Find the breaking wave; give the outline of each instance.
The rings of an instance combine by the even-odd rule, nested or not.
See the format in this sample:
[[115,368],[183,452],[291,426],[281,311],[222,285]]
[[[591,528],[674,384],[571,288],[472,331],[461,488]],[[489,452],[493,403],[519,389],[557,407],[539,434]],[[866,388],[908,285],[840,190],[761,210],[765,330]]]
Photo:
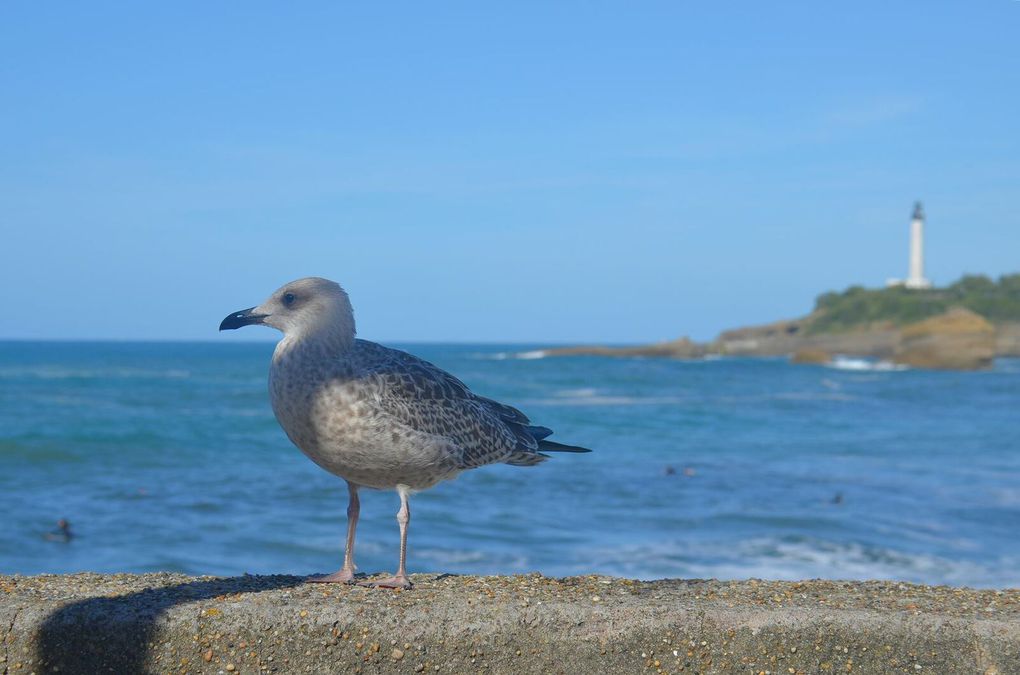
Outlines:
[[887,361],[837,356],[826,366],[834,369],[852,371],[898,371],[909,370],[908,366]]
[[913,553],[853,542],[837,542],[816,538],[791,536],[787,537],[759,537],[736,544],[732,541],[687,542],[679,541],[605,549],[595,552],[594,558],[600,560],[607,573],[648,579],[665,577],[712,578],[727,580],[754,578],[793,580],[814,578],[860,580],[883,579],[932,584],[968,585],[982,587],[1014,587],[1020,584],[1019,560],[1004,558],[978,561],[950,558],[928,553]]

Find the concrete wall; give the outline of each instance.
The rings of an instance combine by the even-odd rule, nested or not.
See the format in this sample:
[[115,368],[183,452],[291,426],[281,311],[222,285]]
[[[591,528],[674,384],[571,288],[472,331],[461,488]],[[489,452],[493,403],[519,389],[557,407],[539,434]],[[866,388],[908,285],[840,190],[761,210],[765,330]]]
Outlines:
[[656,673],[1020,673],[1020,591],[982,591],[881,582],[727,582],[670,580],[646,583],[607,577],[552,579],[536,575],[508,577],[414,576],[415,590],[401,592],[346,586],[308,585],[296,577],[193,578],[172,574],[0,577],[1,664],[4,673],[271,673],[361,672],[366,673]]

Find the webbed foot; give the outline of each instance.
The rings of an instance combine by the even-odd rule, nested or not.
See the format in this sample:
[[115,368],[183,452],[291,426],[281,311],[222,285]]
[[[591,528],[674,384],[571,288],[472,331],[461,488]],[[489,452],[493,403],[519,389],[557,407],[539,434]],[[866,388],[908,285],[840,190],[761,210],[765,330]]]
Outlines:
[[355,575],[353,570],[346,569],[342,569],[329,575],[310,576],[305,581],[309,583],[346,583],[351,584],[355,583]]
[[380,579],[371,579],[358,582],[358,585],[379,588],[395,588],[409,590],[414,587],[410,580],[406,575],[397,575]]

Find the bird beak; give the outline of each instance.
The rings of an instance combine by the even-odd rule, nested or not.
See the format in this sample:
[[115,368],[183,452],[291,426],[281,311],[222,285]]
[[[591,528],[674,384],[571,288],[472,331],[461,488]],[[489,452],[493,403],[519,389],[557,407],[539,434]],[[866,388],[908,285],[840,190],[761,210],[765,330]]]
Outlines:
[[238,329],[239,328],[248,325],[263,324],[268,314],[253,313],[256,307],[252,307],[235,312],[224,318],[219,327],[219,331]]

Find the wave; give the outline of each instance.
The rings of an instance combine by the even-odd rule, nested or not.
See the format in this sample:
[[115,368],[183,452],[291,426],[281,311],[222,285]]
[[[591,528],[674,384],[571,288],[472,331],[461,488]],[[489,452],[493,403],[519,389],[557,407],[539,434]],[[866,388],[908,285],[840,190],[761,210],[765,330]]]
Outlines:
[[664,405],[688,403],[692,397],[671,395],[661,396],[637,396],[606,394],[600,394],[596,388],[559,389],[550,397],[530,399],[528,403],[533,405],[554,406],[623,406],[646,405]]
[[531,360],[545,358],[548,354],[548,352],[544,350],[530,350],[532,351],[519,352],[514,355],[515,358],[523,360]]
[[[690,403],[698,397],[690,395],[661,395],[639,396],[622,394],[600,393],[595,387],[556,390],[551,397],[532,398],[526,401],[530,404],[549,406],[607,406],[680,405]],[[843,393],[834,388],[819,392],[806,391],[774,392],[762,395],[736,396],[715,396],[707,399],[724,403],[761,403],[780,400],[799,401],[849,401],[858,400],[857,396]],[[706,400],[705,396],[699,400]]]
[[800,401],[851,401],[858,400],[857,396],[841,393],[834,391],[826,392],[779,392],[769,396],[761,397],[761,400],[777,400]]
[[881,360],[874,360],[862,358],[856,358],[841,356],[837,356],[826,366],[837,370],[860,371],[880,371],[880,372],[909,370],[908,366]]
[[503,553],[495,551],[486,551],[475,549],[441,548],[434,547],[417,549],[415,556],[427,560],[441,568],[460,570],[473,573],[490,573],[497,574],[511,572],[527,571],[532,564],[527,555],[519,553]]
[[532,360],[544,358],[549,354],[544,350],[531,350],[520,352],[505,352],[477,353],[471,354],[470,358],[481,360]]
[[588,387],[558,390],[554,394],[554,396],[568,398],[587,397],[589,398],[598,396],[598,392],[597,388]]
[[864,580],[871,579],[903,580],[916,583],[966,585],[981,587],[1014,587],[1020,584],[1020,573],[1015,571],[1020,561],[1006,556],[996,559],[980,561],[957,559],[926,553],[915,553],[855,542],[839,542],[809,537],[761,537],[737,543],[730,540],[706,542],[669,542],[608,549],[594,552],[611,573],[647,579],[666,577],[714,578],[728,580],[755,578],[794,580],[811,578]]

